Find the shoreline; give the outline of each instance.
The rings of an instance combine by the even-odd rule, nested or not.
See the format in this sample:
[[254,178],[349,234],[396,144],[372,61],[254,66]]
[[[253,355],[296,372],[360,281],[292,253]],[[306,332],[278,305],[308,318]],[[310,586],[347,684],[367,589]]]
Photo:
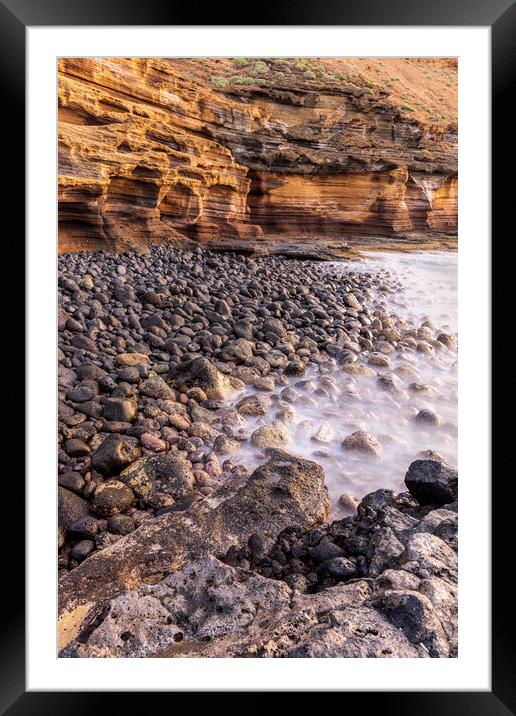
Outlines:
[[433,250],[454,251],[458,249],[458,237],[439,234],[423,235],[418,234],[411,240],[403,236],[399,238],[369,239],[348,237],[332,240],[317,238],[290,238],[282,242],[277,236],[266,237],[258,241],[240,241],[232,239],[226,242],[217,241],[197,242],[185,238],[184,240],[173,239],[161,242],[149,242],[143,245],[133,246],[106,246],[105,250],[97,247],[90,249],[85,246],[75,251],[61,251],[58,247],[58,255],[63,256],[78,253],[97,253],[101,251],[117,255],[121,255],[135,251],[146,254],[153,246],[179,250],[191,251],[198,248],[217,253],[234,253],[238,255],[261,257],[274,256],[304,260],[330,261],[340,259],[354,260],[361,257],[362,251],[394,251],[408,253],[418,251]]
[[[201,572],[228,575],[238,583],[240,570],[260,574],[265,590],[283,579],[263,573],[263,561],[278,545],[290,519],[312,547],[328,542],[328,525],[315,546],[314,525],[325,524],[327,514],[324,473],[317,463],[287,454],[289,414],[296,402],[283,375],[297,376],[301,383],[308,366],[316,365],[324,382],[314,390],[332,390],[332,374],[376,371],[366,359],[378,352],[386,361],[394,344],[397,350],[454,351],[452,336],[402,336],[387,315],[379,320],[368,309],[368,292],[378,279],[343,273],[340,281],[329,280],[322,285],[315,260],[290,257],[291,273],[283,275],[283,259],[275,256],[233,256],[199,248],[194,251],[152,246],[146,254],[61,254],[60,299],[60,489],[66,491],[61,510],[80,517],[61,524],[62,561],[60,608],[67,644],[71,635],[81,637],[66,655],[85,656],[99,648],[106,618],[98,624],[99,599],[104,606],[139,583],[158,584],[167,579],[165,563],[177,565],[172,570],[177,576],[189,568],[191,549],[200,549],[206,555]],[[402,557],[426,518],[431,535],[443,521],[457,523],[438,490],[420,504],[414,496],[371,497],[362,500],[362,514],[345,518],[345,533],[332,542],[342,553],[319,561],[324,565],[331,559],[345,559],[338,563],[340,573],[316,575],[323,592],[336,584],[354,586],[362,579],[380,578],[385,570],[404,571]],[[400,512],[403,528],[389,523],[386,541],[364,548],[348,532],[368,516],[367,504],[372,501],[383,515],[383,509]],[[445,634],[435,626],[432,644],[419,653],[404,630],[398,635],[405,652],[391,655],[454,656],[454,633]],[[269,520],[260,525],[265,536],[258,561],[249,545],[248,525],[240,523],[238,513],[250,509],[249,522],[263,499]],[[186,518],[202,530],[217,523],[216,555],[194,531],[191,544],[177,533]],[[249,441],[270,459],[251,474],[237,462],[241,444]],[[418,591],[422,577],[406,578],[403,600],[422,600],[428,619],[439,619],[429,597]],[[392,606],[380,608],[370,591],[356,605],[372,610],[386,632],[400,626],[388,616]],[[435,454],[420,462],[440,481],[456,480],[456,473]],[[448,592],[447,619],[453,622],[453,566],[429,574]],[[148,546],[157,540],[156,524],[166,524],[173,537],[149,567]],[[373,456],[378,449],[374,435],[356,435],[345,449]],[[432,561],[443,543],[454,554],[455,534],[419,545]],[[252,383],[258,394],[228,410],[227,399]],[[286,513],[274,490],[275,474],[282,474],[290,501]],[[265,423],[250,433],[245,432],[245,414],[262,416]],[[141,647],[130,639],[121,652],[108,655],[138,655]],[[285,583],[294,593],[314,594],[312,587]],[[314,556],[294,576],[313,573]],[[264,479],[259,493],[252,493],[258,474]],[[306,480],[306,489],[297,494],[296,479]],[[137,614],[143,593],[133,594]],[[129,561],[123,568],[112,561],[121,557]],[[121,571],[140,575],[128,581]],[[102,648],[118,650],[119,646],[106,642]],[[274,406],[280,414],[270,423]]]

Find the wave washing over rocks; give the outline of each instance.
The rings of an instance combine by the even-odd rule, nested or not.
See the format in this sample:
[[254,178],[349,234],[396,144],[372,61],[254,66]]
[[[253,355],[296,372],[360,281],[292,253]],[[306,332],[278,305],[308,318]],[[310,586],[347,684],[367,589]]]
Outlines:
[[59,257],[59,627],[61,656],[202,656],[355,657],[456,656],[457,646],[456,322],[448,312],[455,304],[453,254],[382,255],[351,263],[325,264],[309,261],[151,247],[149,254],[76,253]]
[[[400,491],[406,467],[415,457],[431,456],[436,451],[454,466],[457,462],[457,371],[456,356],[457,254],[450,252],[421,252],[414,254],[385,253],[367,255],[366,261],[353,263],[353,272],[364,277],[367,288],[365,306],[373,310],[370,323],[364,322],[372,334],[384,333],[372,346],[364,341],[350,352],[337,343],[324,345],[324,350],[338,361],[339,369],[334,371],[326,365],[308,365],[303,376],[288,377],[288,385],[278,394],[282,403],[281,418],[287,424],[291,447],[296,453],[323,464],[335,515],[354,509],[359,500],[378,485]],[[267,385],[260,382],[255,386],[246,386],[246,397],[235,405],[254,429],[266,420],[268,399],[256,397]],[[264,458],[252,445],[238,454],[248,467],[257,466]],[[327,273],[337,280],[349,272],[349,263],[332,264]],[[357,304],[358,322],[362,322],[361,306]],[[344,298],[345,304],[353,303],[353,299]],[[345,461],[341,450],[347,448]],[[363,330],[361,337],[370,337]],[[370,437],[362,437],[364,430]]]

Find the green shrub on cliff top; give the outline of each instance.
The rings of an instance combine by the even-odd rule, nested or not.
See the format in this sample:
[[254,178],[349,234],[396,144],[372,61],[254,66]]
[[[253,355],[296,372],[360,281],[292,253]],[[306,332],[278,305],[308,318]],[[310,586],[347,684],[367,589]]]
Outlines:
[[295,68],[300,71],[303,72],[310,71],[314,71],[314,68],[312,64],[308,59],[304,58],[300,58],[295,64]]
[[237,76],[239,75],[235,76],[230,76],[229,80],[231,84],[254,84],[254,78],[250,77],[242,76]]
[[254,63],[254,68],[253,68],[255,73],[262,73],[267,72],[269,68],[268,67],[266,63],[262,61],[258,61]]
[[219,89],[223,89],[228,87],[228,82],[226,78],[221,76],[214,76],[216,77],[212,77],[211,81],[213,86]]
[[266,84],[266,80],[262,78],[258,78],[246,76],[231,76],[230,79],[231,84],[240,85],[255,85],[257,84],[261,85]]
[[262,85],[266,84],[266,80],[263,78],[258,78],[246,76],[242,76],[236,75],[229,78],[230,83],[234,85]]
[[406,111],[415,112],[416,110],[412,107],[409,105],[405,103],[404,103],[402,104],[401,105],[401,109]]

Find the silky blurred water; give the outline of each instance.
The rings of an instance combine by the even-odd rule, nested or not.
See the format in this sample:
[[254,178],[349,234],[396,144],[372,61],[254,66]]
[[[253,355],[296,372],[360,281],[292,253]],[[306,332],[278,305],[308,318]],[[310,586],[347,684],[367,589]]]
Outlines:
[[[429,355],[415,351],[389,354],[390,368],[373,367],[375,375],[351,375],[341,370],[331,375],[338,385],[327,397],[318,395],[294,405],[296,417],[288,426],[292,441],[289,451],[314,460],[324,467],[334,517],[343,511],[340,495],[346,494],[358,499],[377,488],[388,488],[397,491],[405,489],[403,480],[409,464],[429,450],[436,451],[452,464],[457,464],[457,378],[456,351],[444,350]],[[361,262],[333,262],[326,270],[363,272],[383,276],[387,286],[398,285],[395,291],[376,291],[372,303],[372,309],[386,310],[391,316],[403,318],[409,326],[416,329],[429,320],[434,339],[441,331],[457,335],[457,253],[436,251],[411,253],[368,253]],[[379,441],[384,451],[379,459],[342,449],[341,443],[346,436],[359,429],[367,431]],[[265,455],[247,443],[238,454],[238,460],[251,469],[264,461]],[[402,391],[393,393],[380,389],[377,382],[379,375],[397,373]],[[436,413],[442,422],[439,426],[422,424],[415,421],[415,415],[424,407]],[[311,379],[318,385],[322,377],[317,367],[312,365],[303,378],[290,378],[289,383],[293,388],[301,380]],[[275,410],[263,418],[247,418],[248,427],[253,428],[272,421]],[[324,443],[314,442],[313,437],[322,425],[327,427],[331,439]],[[409,387],[414,381],[431,387],[431,392],[413,392]],[[407,374],[407,365],[418,375]],[[405,365],[405,373],[396,372],[401,367]],[[251,388],[245,394],[257,392]]]
[[[364,252],[364,260],[355,262],[352,269],[358,272],[371,272],[379,275],[394,276],[402,282],[403,289],[400,293],[388,295],[386,303],[389,309],[406,319],[411,319],[416,323],[420,323],[428,316],[443,330],[456,333],[458,322],[457,306],[458,302],[458,253],[450,251],[422,251],[405,253],[393,252]],[[331,264],[332,268],[339,266],[346,267],[342,261]]]

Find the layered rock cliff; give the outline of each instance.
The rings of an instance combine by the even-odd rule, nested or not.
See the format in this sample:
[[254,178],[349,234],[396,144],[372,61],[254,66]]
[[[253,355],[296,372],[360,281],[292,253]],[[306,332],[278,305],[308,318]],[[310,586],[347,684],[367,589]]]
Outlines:
[[291,60],[111,58],[61,59],[58,66],[59,214],[59,251],[142,248],[149,243],[202,242],[214,247],[273,248],[284,244],[338,246],[344,241],[362,243],[381,239],[406,241],[457,235],[457,142],[455,104],[456,68],[455,60]]

